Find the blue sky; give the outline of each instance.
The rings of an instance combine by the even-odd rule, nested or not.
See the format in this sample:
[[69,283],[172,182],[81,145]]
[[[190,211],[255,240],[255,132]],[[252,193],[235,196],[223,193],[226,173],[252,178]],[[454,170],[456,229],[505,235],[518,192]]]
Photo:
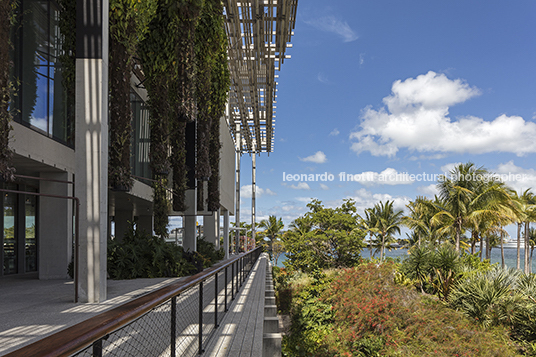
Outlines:
[[[536,2],[532,0],[498,1],[453,0],[445,1],[341,1],[300,0],[298,6],[296,26],[289,54],[279,73],[274,153],[257,157],[257,215],[259,220],[271,215],[282,217],[286,225],[307,211],[306,205],[314,196],[330,207],[338,206],[344,198],[354,198],[360,210],[372,206],[379,201],[394,200],[397,207],[402,208],[418,195],[434,196],[436,182],[415,179],[381,180],[381,173],[441,174],[457,163],[471,161],[496,173],[526,175],[508,182],[516,190],[536,186]],[[250,222],[251,157],[245,154],[242,158],[242,189],[241,220]],[[283,182],[283,173],[294,175],[332,173],[334,181]],[[341,172],[355,175],[367,173],[368,181],[341,182],[338,177]]]

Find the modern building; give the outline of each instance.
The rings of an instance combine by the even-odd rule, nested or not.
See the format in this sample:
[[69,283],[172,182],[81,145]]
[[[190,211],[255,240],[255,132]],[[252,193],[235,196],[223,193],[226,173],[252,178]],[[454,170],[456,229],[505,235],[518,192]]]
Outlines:
[[[18,81],[16,85],[17,93],[10,104],[14,110],[10,146],[15,153],[13,161],[17,177],[15,183],[2,183],[3,230],[0,278],[23,276],[44,279],[61,279],[67,277],[69,263],[76,259],[78,271],[75,287],[77,298],[82,302],[98,302],[106,299],[106,243],[111,233],[112,221],[116,237],[127,229],[129,222],[135,221],[137,228],[152,232],[153,214],[151,176],[149,165],[149,113],[146,103],[148,98],[140,71],[132,71],[131,92],[133,139],[131,145],[131,167],[136,179],[133,188],[127,192],[113,191],[108,184],[108,17],[109,5],[107,0],[76,0],[76,66],[72,74],[61,63],[65,35],[60,32],[60,8],[56,0],[19,0],[18,27],[13,29],[13,75]],[[231,84],[227,114],[221,118],[220,210],[216,212],[171,212],[184,217],[183,241],[185,248],[195,249],[195,216],[204,215],[204,234],[218,242],[220,214],[223,218],[224,232],[228,232],[229,214],[234,214],[239,222],[240,158],[242,153],[257,154],[273,150],[273,124],[276,78],[275,72],[283,62],[294,26],[297,0],[255,0],[249,3],[226,0],[224,4],[227,30]],[[75,92],[72,103],[63,83],[68,75],[75,76]],[[195,201],[195,190],[186,197]]]

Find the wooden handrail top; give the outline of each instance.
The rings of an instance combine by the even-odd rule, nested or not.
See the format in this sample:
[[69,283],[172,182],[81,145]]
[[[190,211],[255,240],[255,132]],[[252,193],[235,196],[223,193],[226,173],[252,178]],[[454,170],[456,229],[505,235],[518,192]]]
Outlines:
[[5,357],[28,356],[70,356],[110,333],[128,324],[152,309],[200,283],[223,270],[240,259],[257,251],[263,247],[258,247],[251,251],[240,255],[227,261],[219,263],[179,282],[175,282],[116,307],[102,313],[21,348],[6,355]]

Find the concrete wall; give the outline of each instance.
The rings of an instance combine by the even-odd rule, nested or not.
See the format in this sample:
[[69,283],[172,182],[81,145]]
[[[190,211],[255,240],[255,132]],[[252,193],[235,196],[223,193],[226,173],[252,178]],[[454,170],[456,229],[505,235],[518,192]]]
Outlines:
[[[13,130],[12,133],[13,139],[10,140],[10,147],[19,155],[36,161],[36,164],[50,166],[50,171],[56,171],[54,168],[72,173],[75,167],[75,154],[74,150],[49,138],[46,136],[16,122],[12,121]],[[39,172],[39,169],[34,170]]]
[[226,121],[223,116],[220,120],[220,136],[222,144],[222,148],[220,164],[220,202],[221,206],[230,212],[234,212],[235,208],[235,146]]
[[[39,226],[38,243],[39,279],[63,279],[68,278],[67,269],[72,257],[73,227],[73,200],[45,197],[40,197],[39,202]],[[39,191],[42,193],[63,196],[72,196],[72,185],[63,183],[44,181],[40,181]],[[40,173],[41,178],[66,181],[70,180],[69,173]]]

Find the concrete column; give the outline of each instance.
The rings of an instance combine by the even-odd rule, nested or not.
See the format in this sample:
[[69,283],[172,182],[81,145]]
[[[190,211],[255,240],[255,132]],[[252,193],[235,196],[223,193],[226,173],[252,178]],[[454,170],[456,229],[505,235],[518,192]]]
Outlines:
[[229,212],[226,208],[223,212],[224,219],[223,222],[223,247],[225,254],[224,260],[225,259],[229,259]]
[[136,225],[136,229],[142,231],[144,231],[150,235],[153,235],[153,216],[149,215],[139,215],[138,218]]
[[[38,245],[39,279],[63,279],[68,278],[67,269],[72,257],[73,239],[73,200],[45,197],[39,197],[39,220]],[[39,188],[40,193],[62,196],[72,196],[72,185],[64,183],[40,181]],[[41,173],[39,177],[43,178],[66,181],[70,181],[70,175],[66,172],[60,173]]]
[[252,239],[251,237],[253,246],[255,243],[255,231],[256,209],[256,154],[255,149],[252,155],[252,202],[251,200],[252,206],[252,212],[251,223],[252,235],[251,233]]
[[[241,148],[240,122],[236,126],[236,148],[235,171],[235,177],[236,187],[235,185],[236,193],[235,191],[236,196],[235,217],[235,226],[236,228],[240,227],[240,170]],[[235,235],[234,250],[235,255],[239,251],[240,233],[237,231]]]
[[133,213],[133,209],[127,210],[117,210],[116,208],[114,217],[115,229],[114,236],[116,240],[122,241],[124,236],[127,232],[131,225],[134,219]]
[[78,293],[80,302],[98,302],[106,300],[107,215],[108,205],[107,185],[108,171],[108,25],[109,0],[85,0],[77,1],[76,56],[76,111],[75,162],[75,194],[80,200],[80,229],[78,271]]
[[183,238],[183,250],[192,252],[197,251],[197,241],[196,237],[197,233],[196,220],[197,216],[197,181],[195,178],[196,152],[196,122],[186,124],[186,166],[190,168],[187,173],[187,189],[185,193],[185,200],[186,210],[184,211],[183,222],[184,231]]
[[196,216],[184,216],[183,219],[184,232],[183,239],[183,246],[184,250],[192,252],[197,251],[197,243],[196,236],[197,232],[196,221]]
[[203,217],[203,221],[204,237],[205,241],[213,243],[218,250],[219,248],[219,211],[214,211],[212,215]]

